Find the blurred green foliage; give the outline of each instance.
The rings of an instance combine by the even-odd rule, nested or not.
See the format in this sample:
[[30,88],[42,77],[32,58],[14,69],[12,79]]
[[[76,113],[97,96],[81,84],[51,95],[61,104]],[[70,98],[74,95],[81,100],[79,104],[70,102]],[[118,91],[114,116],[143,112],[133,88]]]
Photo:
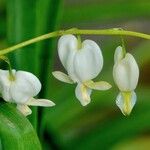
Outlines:
[[[38,110],[34,108],[34,112],[29,119],[38,133],[43,149],[47,150],[51,149],[66,150],[74,149],[75,150],[97,150],[101,149],[124,150],[145,150],[149,149],[150,137],[150,79],[150,42],[145,40],[131,37],[125,37],[126,47],[135,57],[140,67],[140,81],[137,89],[138,101],[130,117],[124,117],[115,104],[115,99],[118,91],[113,82],[112,76],[113,58],[114,49],[120,44],[120,37],[92,36],[82,36],[82,39],[89,38],[95,40],[100,46],[103,52],[104,60],[104,67],[97,79],[109,81],[113,86],[111,90],[104,92],[100,92],[94,91],[92,95],[92,102],[86,107],[81,107],[74,94],[75,85],[70,85],[64,84],[54,79],[51,74],[52,70],[63,69],[57,56],[56,38],[37,43],[16,51],[9,55],[14,68],[29,71],[37,75],[40,79],[43,85],[43,89],[39,96],[51,99],[56,103],[56,107],[52,108],[46,108]],[[89,0],[85,1],[75,0],[6,0],[0,0],[0,48],[9,46],[39,35],[55,30],[74,27],[83,28],[90,28],[94,29],[105,28],[122,27],[128,30],[140,31],[146,33],[150,33],[149,27],[150,25],[149,19],[150,15],[150,0],[114,0],[110,1],[98,0]],[[40,145],[35,132],[28,121],[14,109],[14,106],[8,105],[1,102],[0,109],[0,148],[10,149],[21,150],[17,146],[18,142],[27,145],[26,149],[33,149],[33,142],[39,149]],[[3,126],[6,119],[11,119],[15,127],[14,131],[10,125]],[[31,134],[24,134],[28,128]],[[4,69],[5,67],[2,63],[0,68]],[[10,133],[5,132],[7,128]],[[29,135],[31,139],[27,138]],[[23,139],[24,135],[26,140]]]

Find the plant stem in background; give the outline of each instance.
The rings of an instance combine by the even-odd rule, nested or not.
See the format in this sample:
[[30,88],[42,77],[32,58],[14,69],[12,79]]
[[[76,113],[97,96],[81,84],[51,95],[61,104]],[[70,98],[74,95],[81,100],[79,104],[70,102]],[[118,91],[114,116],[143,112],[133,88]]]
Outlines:
[[[14,44],[19,43],[24,40],[30,39],[31,38],[37,36],[35,32],[36,20],[35,11],[36,13],[36,6],[35,4],[37,0],[34,1],[30,0],[10,0],[8,1],[7,2],[7,28],[8,26],[7,32],[7,36],[8,44],[10,45]],[[17,68],[19,70],[26,70],[33,73],[37,76],[38,76],[36,68],[35,68],[37,59],[39,62],[39,57],[35,57],[35,50],[37,54],[35,45],[31,45],[33,46],[25,47],[26,48],[19,47],[21,48],[19,52],[18,50],[17,52],[10,55],[11,60],[10,60],[13,67],[13,68]],[[37,125],[37,111],[36,109],[38,108],[32,108],[32,112],[33,112],[31,116],[29,116],[29,119],[33,126],[34,126],[35,129]]]
[[[52,79],[53,78],[49,76],[49,73],[52,72],[53,66],[54,61],[55,59],[54,55],[56,54],[55,48],[56,44],[56,39],[49,39],[45,40],[36,44],[36,52],[35,54],[40,56],[40,58],[37,62],[36,64],[39,69],[38,75],[39,73],[39,78],[42,84],[42,89],[40,93],[39,92],[39,97],[45,97],[49,99],[51,98],[52,91],[53,86],[51,81]],[[36,24],[37,31],[37,35],[40,35],[60,29],[59,28],[62,12],[62,8],[63,0],[38,0],[37,7],[37,13],[36,11],[37,17],[37,26]],[[44,110],[41,106],[39,109],[38,107],[38,134],[44,146],[47,141],[49,142],[47,144],[53,149],[59,149],[59,146],[55,139],[55,135],[51,134],[47,135],[45,132],[45,122],[43,116],[45,109]],[[47,66],[48,67],[43,67],[43,66]],[[48,49],[48,51],[45,50]]]

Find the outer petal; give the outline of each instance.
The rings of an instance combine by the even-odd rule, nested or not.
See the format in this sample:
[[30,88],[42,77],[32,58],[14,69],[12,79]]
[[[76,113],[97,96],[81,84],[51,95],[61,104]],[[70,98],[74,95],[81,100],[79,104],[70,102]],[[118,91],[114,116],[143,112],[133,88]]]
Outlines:
[[19,71],[17,72],[16,73],[16,80],[13,82],[12,82],[10,90],[11,95],[15,103],[22,104],[26,103],[28,99],[29,100],[32,97],[36,96],[39,92],[41,89],[41,84],[39,80],[36,76],[31,73],[23,71]]
[[53,76],[57,79],[63,82],[70,83],[68,84],[73,84],[74,83],[72,79],[67,75],[64,73],[60,71],[55,71],[51,73],[53,74]]
[[125,116],[130,114],[136,102],[137,97],[136,96],[135,92],[133,90],[132,92],[124,93],[119,93],[116,100],[116,104],[120,109]]
[[94,78],[99,74],[103,66],[103,57],[101,51],[99,47],[94,41],[90,40],[85,40],[82,44],[82,49],[78,50],[78,52],[76,54],[74,59],[74,63],[75,73],[78,78],[81,82],[93,79]]
[[122,91],[131,91],[135,89],[137,85],[139,76],[139,69],[137,64],[134,58],[131,54],[127,53],[124,59],[123,59],[119,62],[115,64],[113,70],[113,74],[114,80],[121,92]]
[[[0,70],[0,93],[1,93],[4,100],[7,101],[11,102],[12,100],[12,98],[10,92],[11,81],[9,79],[9,71],[5,70]],[[15,76],[15,72],[17,71],[13,70],[12,71]]]
[[58,42],[58,53],[60,60],[62,63],[64,67],[67,71],[72,80],[76,81],[77,79],[74,73],[73,62],[74,57],[76,52],[77,52],[78,42],[76,37],[72,35],[68,34],[70,35],[65,35],[60,38]]
[[120,46],[118,46],[115,51],[114,58],[114,62],[117,63],[117,62],[122,60],[124,56],[122,47]]
[[49,100],[45,99],[38,99],[32,98],[28,100],[26,104],[28,105],[35,106],[39,106],[48,107],[55,106],[55,103]]
[[89,81],[85,83],[84,84],[91,89],[98,90],[107,90],[111,88],[112,87],[108,82],[104,81],[95,82],[91,81]]
[[83,106],[85,106],[90,103],[91,99],[90,98],[91,92],[92,90],[86,87],[82,84],[78,83],[78,84],[75,90],[75,94],[77,98]]

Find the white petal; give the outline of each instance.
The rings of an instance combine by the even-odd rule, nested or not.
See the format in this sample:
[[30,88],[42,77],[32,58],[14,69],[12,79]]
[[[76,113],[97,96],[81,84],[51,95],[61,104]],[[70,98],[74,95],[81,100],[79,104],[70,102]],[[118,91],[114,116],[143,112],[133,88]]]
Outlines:
[[92,89],[97,90],[107,90],[111,88],[112,87],[108,82],[102,81],[97,82],[89,81],[83,84],[87,85],[86,86]]
[[78,44],[77,38],[75,36],[68,34],[70,35],[65,35],[61,36],[58,42],[58,53],[60,60],[62,63],[64,67],[67,71],[69,76],[70,76],[72,80],[76,81],[77,80],[75,74],[74,75],[73,61],[75,54],[77,50]]
[[31,114],[32,112],[30,108],[26,105],[22,105],[18,104],[17,107],[18,110],[25,116],[27,116]]
[[11,95],[15,103],[19,103],[22,104],[26,103],[26,102],[28,99],[37,95],[41,89],[41,84],[39,80],[36,76],[31,73],[23,71],[17,71],[15,76],[16,78],[17,79],[13,82],[12,82],[10,90]]
[[83,106],[85,106],[90,103],[91,99],[90,100],[91,91],[93,91],[82,84],[78,83],[78,84],[75,90],[75,94],[77,98]]
[[123,50],[121,46],[118,46],[115,51],[114,57],[114,61],[115,63],[121,60],[122,58],[123,60],[124,55]]
[[55,103],[49,100],[45,99],[39,99],[31,98],[25,103],[28,105],[35,106],[39,106],[48,107],[55,106]]
[[137,64],[134,58],[131,54],[127,53],[124,59],[123,59],[119,62],[115,64],[113,70],[113,74],[114,80],[121,92],[122,91],[131,91],[135,89],[137,85],[139,76],[139,69]]
[[130,114],[136,102],[137,96],[136,98],[136,94],[133,90],[132,92],[124,93],[125,92],[120,92],[117,97],[116,102],[116,104],[120,109],[125,116]]
[[78,50],[76,54],[74,59],[74,63],[75,73],[78,78],[81,82],[90,80],[96,77],[100,72],[103,66],[103,57],[101,51],[99,47],[94,41],[90,40],[85,40],[82,44],[82,49]]
[[74,82],[69,76],[62,72],[58,71],[54,71],[53,73],[52,71],[53,76],[57,79],[63,82],[70,83],[68,84],[73,84]]
[[[9,80],[10,76],[9,75],[9,71],[5,70],[0,70],[0,93],[1,93],[4,100],[7,101],[11,102],[12,100],[12,98],[10,92],[11,81]],[[12,71],[12,72],[15,76],[15,72],[17,71],[13,70]]]

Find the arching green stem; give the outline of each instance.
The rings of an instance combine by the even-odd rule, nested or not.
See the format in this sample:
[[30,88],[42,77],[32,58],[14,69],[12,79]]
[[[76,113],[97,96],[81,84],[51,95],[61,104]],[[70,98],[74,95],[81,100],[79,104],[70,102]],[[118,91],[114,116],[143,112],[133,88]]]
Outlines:
[[142,33],[131,31],[121,30],[123,29],[117,28],[110,29],[98,30],[86,30],[86,29],[84,30],[75,28],[71,28],[73,29],[65,30],[56,31],[46,34],[40,36],[26,41],[5,49],[0,50],[0,55],[3,55],[11,52],[15,50],[26,46],[37,42],[40,41],[54,37],[62,36],[63,35],[67,34],[84,35],[113,35],[130,36],[137,37],[150,40],[150,35]]
[[9,78],[12,82],[13,80],[14,82],[15,78],[13,74],[11,65],[9,59],[5,56],[0,56],[0,59],[7,63],[9,70],[9,76],[10,74]]

